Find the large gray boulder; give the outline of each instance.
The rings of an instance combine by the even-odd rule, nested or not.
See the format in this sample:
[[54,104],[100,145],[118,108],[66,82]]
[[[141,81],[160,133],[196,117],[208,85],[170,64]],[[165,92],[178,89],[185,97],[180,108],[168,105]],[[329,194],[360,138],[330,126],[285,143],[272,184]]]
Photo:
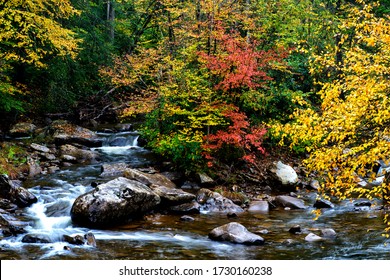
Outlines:
[[241,207],[234,203],[229,199],[216,192],[214,192],[208,189],[203,188],[198,191],[196,198],[197,202],[201,205],[201,210],[209,212],[233,213],[240,213],[245,211]]
[[57,145],[72,144],[76,143],[90,147],[101,147],[104,139],[100,138],[96,133],[90,130],[70,123],[62,120],[58,120],[53,122],[50,126],[48,131],[50,132],[54,140]]
[[31,205],[36,202],[37,202],[37,198],[30,192],[26,189],[21,186],[21,182],[19,181],[14,181],[9,179],[7,175],[3,174],[1,175],[0,176],[0,197],[7,199],[20,207],[26,207]]
[[152,209],[160,203],[160,197],[144,184],[122,177],[121,177],[100,185],[92,191],[78,197],[73,204],[71,211],[71,217],[73,222],[82,226],[101,228],[122,223],[141,216]]
[[213,240],[220,241],[224,241],[241,244],[250,245],[260,245],[264,244],[264,239],[260,236],[256,234],[249,232],[244,226],[236,222],[232,222],[227,224],[223,225],[212,230],[209,234],[209,238]]

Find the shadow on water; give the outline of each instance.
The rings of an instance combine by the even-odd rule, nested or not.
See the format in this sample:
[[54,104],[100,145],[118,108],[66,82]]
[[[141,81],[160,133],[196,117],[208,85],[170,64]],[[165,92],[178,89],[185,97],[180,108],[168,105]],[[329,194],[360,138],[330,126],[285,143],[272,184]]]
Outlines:
[[[48,235],[52,243],[42,244],[30,244],[22,243],[23,236],[11,237],[0,237],[0,259],[186,259],[274,259],[278,260],[289,259],[388,259],[390,255],[390,246],[386,246],[387,241],[381,234],[383,230],[383,213],[379,211],[355,211],[351,205],[342,204],[326,211],[316,220],[311,208],[304,210],[272,210],[267,213],[243,213],[235,218],[229,218],[225,215],[205,213],[192,215],[195,220],[191,222],[181,221],[179,215],[155,214],[119,227],[103,230],[88,229],[74,226],[69,215],[73,202],[79,195],[92,190],[91,183],[105,180],[99,177],[102,163],[71,167],[49,175],[43,176],[25,184],[38,198],[38,202],[16,214],[17,218],[29,225],[25,228],[29,233]],[[100,153],[104,162],[125,162],[134,167],[144,166],[153,161],[153,155],[145,149],[137,146],[137,133],[123,133],[118,135],[106,134],[107,140],[104,147],[94,149]],[[213,228],[232,221],[240,222],[251,231],[264,237],[266,243],[261,246],[249,246],[211,241],[207,235]],[[90,230],[96,237],[97,247],[71,245],[62,241],[62,235],[86,234]],[[320,235],[323,228],[333,228],[337,233],[336,238],[313,242],[305,242],[305,236],[310,232]],[[291,234],[288,229],[299,224],[302,230],[302,234]]]

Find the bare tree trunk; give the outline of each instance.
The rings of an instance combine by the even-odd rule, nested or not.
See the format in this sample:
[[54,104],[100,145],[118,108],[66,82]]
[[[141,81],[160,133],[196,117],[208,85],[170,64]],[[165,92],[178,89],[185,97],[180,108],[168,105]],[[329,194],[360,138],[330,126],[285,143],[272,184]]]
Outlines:
[[114,1],[107,1],[107,20],[109,28],[109,37],[113,42],[115,35],[115,12]]

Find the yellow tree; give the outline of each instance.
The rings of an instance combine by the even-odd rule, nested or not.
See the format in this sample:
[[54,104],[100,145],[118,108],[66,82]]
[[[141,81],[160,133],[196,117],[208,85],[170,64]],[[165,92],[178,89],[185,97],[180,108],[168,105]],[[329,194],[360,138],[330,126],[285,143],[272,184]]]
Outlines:
[[[340,25],[341,36],[338,44],[327,48],[327,52],[314,58],[312,72],[321,71],[337,78],[321,85],[323,89],[319,92],[322,102],[321,107],[315,109],[308,106],[296,111],[293,117],[295,121],[285,126],[275,126],[275,131],[283,134],[283,139],[289,138],[291,147],[305,146],[310,155],[305,162],[310,170],[317,172],[323,179],[322,192],[344,199],[354,197],[380,198],[388,205],[390,192],[389,183],[386,179],[381,185],[371,184],[376,176],[373,167],[381,160],[390,162],[390,83],[389,79],[390,71],[390,17],[378,18],[372,12],[373,6],[359,0],[359,5],[352,5],[344,6],[347,16]],[[357,183],[364,177],[370,183],[365,186]],[[297,100],[302,106],[307,105],[304,100]],[[385,217],[387,224],[387,232],[390,228],[390,224]],[[342,53],[342,60],[336,57]]]
[[0,3],[0,31],[1,59],[21,62],[43,66],[42,59],[48,55],[60,55],[75,54],[77,49],[77,40],[74,39],[74,33],[67,29],[63,28],[60,22],[61,19],[68,18],[77,12],[72,7],[70,1],[57,0],[53,1],[35,0],[27,0],[22,1],[16,0],[2,0]]
[[75,33],[61,26],[61,20],[68,18],[78,12],[71,5],[70,0],[55,0],[51,1],[39,0],[0,0],[0,98],[0,106],[7,111],[14,109],[22,110],[21,103],[14,98],[14,95],[22,91],[26,91],[18,81],[12,79],[10,73],[17,71],[13,68],[17,65],[32,65],[38,67],[45,67],[44,59],[48,57],[70,55],[74,57],[77,52],[77,47],[78,41],[75,37]]

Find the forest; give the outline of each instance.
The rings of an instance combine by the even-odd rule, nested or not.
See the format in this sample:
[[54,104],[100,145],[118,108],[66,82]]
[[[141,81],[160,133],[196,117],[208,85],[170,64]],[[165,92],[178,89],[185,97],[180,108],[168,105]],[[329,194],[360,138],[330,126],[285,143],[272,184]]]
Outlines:
[[[279,158],[298,162],[306,175],[319,180],[319,191],[324,198],[335,197],[341,200],[352,198],[380,199],[387,208],[390,202],[390,177],[386,175],[381,184],[375,184],[379,163],[389,167],[390,148],[390,0],[349,0],[51,0],[0,0],[0,131],[4,139],[12,125],[23,120],[42,124],[53,119],[65,119],[76,124],[91,127],[106,123],[137,123],[146,147],[171,164],[172,168],[188,173],[205,172],[218,178],[230,187],[244,180],[255,182],[263,179],[262,167]],[[2,142],[0,150],[0,172],[17,177],[16,165],[21,164],[21,151]],[[390,230],[390,219],[385,215],[385,236]],[[368,184],[359,184],[364,179]]]

